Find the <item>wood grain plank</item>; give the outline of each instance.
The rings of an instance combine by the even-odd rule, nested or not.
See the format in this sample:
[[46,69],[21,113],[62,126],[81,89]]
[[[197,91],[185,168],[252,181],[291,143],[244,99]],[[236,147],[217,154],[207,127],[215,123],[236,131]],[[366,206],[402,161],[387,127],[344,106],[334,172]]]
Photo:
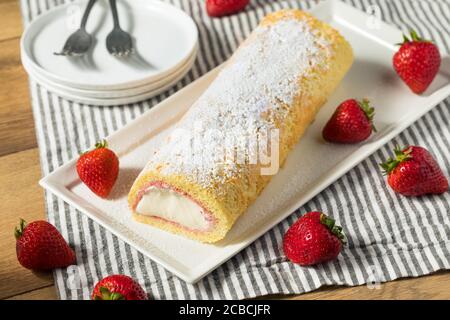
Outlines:
[[21,64],[20,58],[19,39],[13,39],[0,42],[0,77],[1,81],[0,90],[0,156],[32,148],[37,147],[32,110],[30,105],[28,77]]
[[[450,299],[450,272],[444,271],[428,276],[417,278],[408,278],[382,284],[376,289],[371,289],[364,285],[355,287],[326,287],[313,292],[301,295],[290,295],[292,296],[281,295],[258,298],[268,299],[309,300],[351,300],[398,299],[410,299],[414,300],[419,299]],[[14,300],[51,300],[58,299],[55,286],[50,286],[28,292],[8,298]]]
[[24,268],[18,263],[15,250],[15,239],[13,235],[14,227],[18,224],[19,218],[23,218],[27,221],[45,219],[44,211],[43,190],[37,185],[41,175],[40,173],[38,149],[31,149],[6,156],[0,157],[0,193],[2,196],[2,201],[0,201],[0,219],[2,222],[2,231],[0,234],[0,250],[1,254],[0,265],[0,298],[11,296],[53,284],[52,273],[36,273]]
[[58,298],[55,286],[48,286],[50,287],[46,287],[28,292],[8,298],[8,300],[57,300]]
[[380,286],[371,288],[365,285],[354,287],[326,287],[310,293],[296,296],[283,297],[292,300],[351,300],[400,299],[416,300],[419,299],[450,299],[450,271],[442,271],[432,275],[415,278],[408,278],[380,284]]
[[0,0],[0,11],[2,14],[2,19],[0,19],[0,31],[1,29],[0,37],[0,41],[3,41],[7,39],[17,38],[21,36],[23,28],[22,25],[22,20],[20,10],[20,5],[18,0]]

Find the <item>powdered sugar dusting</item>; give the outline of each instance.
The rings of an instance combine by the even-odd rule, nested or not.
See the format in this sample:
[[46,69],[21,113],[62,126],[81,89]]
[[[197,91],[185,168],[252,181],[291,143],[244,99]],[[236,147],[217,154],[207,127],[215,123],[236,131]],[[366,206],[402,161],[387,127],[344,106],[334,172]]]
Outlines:
[[253,33],[250,40],[242,46],[215,80],[177,125],[167,142],[154,156],[148,164],[145,171],[159,168],[162,174],[183,174],[194,182],[206,187],[223,183],[245,170],[246,166],[237,165],[231,158],[223,157],[223,150],[236,150],[247,164],[255,146],[249,144],[249,137],[278,128],[287,114],[295,96],[302,93],[299,87],[299,78],[308,75],[308,71],[322,61],[330,52],[328,43],[311,29],[306,22],[294,18],[282,20],[272,25],[259,26]]

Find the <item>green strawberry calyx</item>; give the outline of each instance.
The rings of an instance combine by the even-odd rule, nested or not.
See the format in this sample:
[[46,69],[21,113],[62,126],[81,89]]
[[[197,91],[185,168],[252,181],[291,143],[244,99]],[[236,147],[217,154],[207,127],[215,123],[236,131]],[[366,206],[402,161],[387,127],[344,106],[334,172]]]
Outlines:
[[406,43],[415,42],[431,42],[430,40],[426,40],[420,37],[415,30],[410,30],[410,38],[408,38],[408,36],[404,34],[403,35],[403,42],[396,44],[398,45],[402,45]]
[[108,144],[106,140],[104,139],[100,141],[95,144],[95,148],[98,149],[103,148],[107,148],[108,146]]
[[403,149],[397,146],[394,150],[395,158],[390,158],[385,162],[380,164],[381,168],[383,169],[383,173],[386,175],[390,173],[401,163],[412,158],[412,149],[411,147],[404,149],[403,147]]
[[[97,149],[107,148],[108,146],[108,142],[104,139],[95,143],[95,148],[94,150]],[[82,152],[81,151],[80,156],[84,155],[88,153],[93,150],[87,150],[89,151],[86,151]]]
[[363,99],[362,101],[358,101],[358,104],[365,114],[367,118],[370,122],[372,127],[373,132],[377,132],[377,130],[373,123],[373,121],[375,114],[375,109],[370,105],[370,101],[367,99]]
[[125,300],[124,296],[121,294],[116,292],[112,292],[107,288],[102,286],[99,288],[100,294],[101,295],[96,295],[94,299],[95,300]]
[[342,227],[335,224],[335,220],[323,213],[321,213],[320,218],[320,223],[326,226],[330,231],[333,234],[340,240],[342,244],[346,245],[346,237],[345,232],[344,232]]
[[27,225],[26,221],[24,219],[20,218],[19,226],[16,226],[14,230],[14,235],[17,240],[21,237]]

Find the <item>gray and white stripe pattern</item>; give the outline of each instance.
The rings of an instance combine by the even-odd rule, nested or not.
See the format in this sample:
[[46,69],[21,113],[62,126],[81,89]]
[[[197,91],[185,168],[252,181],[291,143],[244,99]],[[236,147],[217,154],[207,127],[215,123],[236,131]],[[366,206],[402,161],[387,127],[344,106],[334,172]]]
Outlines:
[[[153,299],[238,299],[278,293],[301,293],[314,290],[324,285],[358,285],[374,281],[384,282],[403,277],[424,275],[442,269],[450,269],[450,194],[413,198],[399,197],[387,188],[383,177],[379,172],[378,164],[387,158],[395,145],[417,144],[430,148],[448,176],[450,176],[450,99],[446,99],[390,143],[360,164],[254,243],[195,285],[186,284],[50,193],[46,193],[48,220],[57,227],[76,250],[78,265],[67,269],[61,269],[54,272],[56,286],[61,299],[88,299],[93,285],[104,276],[115,273],[127,274],[139,280]],[[192,16],[198,25],[200,37],[200,52],[194,67],[182,81],[157,97],[136,104],[114,107],[87,106],[63,100],[31,80],[30,86],[43,175],[49,173],[95,143],[99,139],[113,132],[211,69],[226,60],[266,13],[288,7],[310,8],[318,1],[295,0],[291,1],[253,0],[245,12],[222,19],[209,19],[204,10],[204,0],[168,0]],[[311,268],[303,268],[288,262],[281,251],[282,236],[289,226],[302,214],[312,210],[321,210],[330,214],[347,229],[348,245],[337,261]],[[400,27],[404,31],[414,28],[425,37],[435,41],[443,54],[450,54],[450,31],[448,25],[450,14],[450,1],[388,0],[347,0],[346,2],[362,10],[377,6],[383,20]],[[26,24],[40,14],[69,0],[21,0],[23,17]]]

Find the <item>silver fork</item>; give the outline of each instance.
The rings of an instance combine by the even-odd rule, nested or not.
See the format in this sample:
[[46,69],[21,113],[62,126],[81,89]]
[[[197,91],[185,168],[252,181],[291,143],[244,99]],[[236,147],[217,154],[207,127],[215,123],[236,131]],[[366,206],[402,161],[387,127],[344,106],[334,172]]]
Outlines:
[[53,53],[56,55],[69,56],[82,56],[88,51],[92,44],[92,36],[87,33],[86,28],[87,19],[96,0],[90,0],[87,5],[80,24],[80,28],[72,34],[68,38],[61,52],[57,53],[57,52]]
[[119,20],[116,3],[116,0],[110,0],[111,9],[113,15],[114,27],[107,37],[106,42],[107,49],[109,52],[111,54],[118,57],[125,57],[132,53],[133,51],[132,36],[131,38],[130,34],[122,30],[120,26]]

